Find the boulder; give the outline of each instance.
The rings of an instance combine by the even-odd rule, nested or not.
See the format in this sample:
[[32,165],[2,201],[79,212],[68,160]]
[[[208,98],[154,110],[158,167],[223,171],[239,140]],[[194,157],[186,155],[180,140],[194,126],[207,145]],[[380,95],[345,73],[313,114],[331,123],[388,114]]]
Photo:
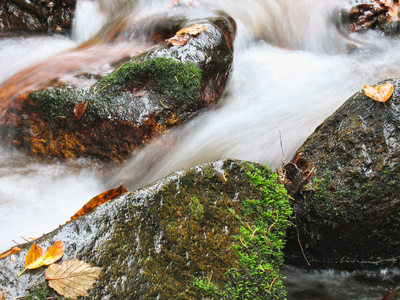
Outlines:
[[[99,206],[90,212],[35,240],[38,246],[45,248],[60,240],[64,243],[65,249],[64,255],[59,263],[70,260],[76,255],[78,259],[103,269],[93,289],[88,292],[91,299],[250,299],[285,299],[285,292],[279,270],[282,263],[285,232],[290,222],[291,210],[288,197],[283,186],[277,183],[275,174],[261,165],[226,159],[175,173],[142,189],[126,194]],[[21,251],[0,259],[0,291],[9,299],[24,295],[29,299],[40,299],[57,296],[47,285],[44,276],[45,267],[25,271],[21,276],[17,277],[24,268],[24,259],[32,243],[20,245]]]
[[[93,83],[89,87],[71,82],[63,81],[59,64],[55,63],[56,70],[53,74],[46,68],[32,68],[12,78],[0,88],[0,109],[1,113],[0,126],[3,144],[22,150],[32,156],[65,158],[90,157],[105,161],[109,160],[122,161],[137,147],[144,144],[157,135],[187,120],[201,109],[212,106],[220,99],[230,74],[233,57],[232,46],[235,29],[235,22],[228,15],[203,19],[190,20],[178,18],[173,24],[164,25],[162,36],[166,35],[165,26],[172,30],[181,29],[196,23],[206,29],[197,35],[189,36],[186,44],[182,46],[174,46],[169,42],[164,40],[160,45],[148,44],[142,47],[151,49],[133,57],[128,56],[111,64],[115,71],[107,75],[84,72],[79,67],[82,60],[79,56],[83,50],[88,56],[105,48],[104,55],[106,59],[110,44],[106,42],[91,48],[85,45],[69,54],[64,54],[50,61],[62,60],[61,65],[69,77],[73,77],[70,69],[76,68],[75,78]],[[148,36],[160,36],[153,32],[161,29],[154,28]],[[74,59],[74,55],[78,55],[78,63],[74,64],[69,59]],[[118,49],[122,43],[110,45]],[[175,35],[174,31],[169,33],[169,37]],[[89,64],[91,68],[96,64]]]
[[[394,85],[393,96],[385,103],[375,101],[365,95],[363,90],[356,93],[345,102],[335,113],[324,121],[297,151],[290,163],[290,177],[287,186],[295,200],[293,205],[299,232],[299,237],[309,261],[329,263],[350,263],[395,261],[399,258],[400,230],[400,138],[399,134],[400,122],[400,79],[386,80]],[[291,240],[287,249],[288,258],[303,257],[299,247],[297,234],[294,230],[291,234]],[[303,188],[291,187],[292,181],[296,185],[302,181]]]
[[76,0],[66,0],[62,1],[48,0],[33,0],[29,1],[25,0],[5,0],[0,2],[0,36],[11,35],[20,32],[46,32],[69,33],[71,29],[74,12],[75,10]]

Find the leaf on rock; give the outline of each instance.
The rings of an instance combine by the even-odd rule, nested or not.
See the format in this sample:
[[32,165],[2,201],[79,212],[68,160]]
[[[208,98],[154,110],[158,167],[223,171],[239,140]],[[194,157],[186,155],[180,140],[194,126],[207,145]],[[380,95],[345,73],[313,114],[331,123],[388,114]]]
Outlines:
[[15,246],[16,247],[14,247],[11,249],[7,251],[0,254],[0,259],[1,259],[10,255],[17,252],[21,251],[21,249]]
[[194,24],[190,26],[182,29],[177,32],[176,35],[181,35],[186,34],[194,36],[197,35],[203,31],[205,31],[207,27],[196,24]]
[[175,36],[169,39],[164,40],[168,42],[169,42],[174,46],[182,46],[186,44],[188,40],[188,38],[186,36],[182,35],[175,35]]
[[376,101],[385,103],[392,95],[393,93],[393,86],[390,82],[385,84],[374,87],[368,86],[369,85],[364,85],[364,91],[365,95],[371,98]]
[[4,295],[1,291],[0,293],[0,300],[5,300],[5,296]]
[[49,265],[55,262],[60,259],[63,255],[64,249],[64,245],[62,241],[58,241],[50,247],[48,249],[45,253],[41,247],[34,243],[29,250],[25,258],[25,269],[17,276],[19,277],[25,270],[30,269],[35,269],[45,265]]
[[98,195],[93,198],[88,202],[73,216],[71,218],[69,222],[76,219],[89,212],[98,206],[125,193],[129,192],[128,191],[124,186],[122,183],[118,188],[112,189],[102,193]]
[[93,288],[93,285],[99,276],[103,268],[97,267],[92,267],[84,261],[79,261],[76,257],[69,261],[64,261],[61,265],[55,264],[49,266],[45,273],[45,279],[49,281],[49,286],[61,295],[70,299],[77,299],[78,296],[89,296],[87,291]]
[[74,110],[74,114],[75,114],[77,120],[78,120],[82,117],[85,112],[86,109],[88,105],[88,101],[84,101],[86,102],[79,103],[75,106]]

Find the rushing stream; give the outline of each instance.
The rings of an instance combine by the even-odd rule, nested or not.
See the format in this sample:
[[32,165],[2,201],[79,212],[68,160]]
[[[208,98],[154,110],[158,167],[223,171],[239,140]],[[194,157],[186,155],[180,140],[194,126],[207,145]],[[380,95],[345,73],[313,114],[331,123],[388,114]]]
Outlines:
[[[92,197],[123,182],[131,190],[149,183],[177,170],[224,157],[228,157],[265,163],[274,168],[289,158],[313,130],[351,95],[362,88],[364,84],[374,84],[384,79],[400,76],[400,40],[391,38],[386,38],[372,32],[343,36],[333,24],[333,11],[344,4],[338,0],[245,0],[192,0],[194,14],[199,6],[224,10],[238,22],[238,33],[235,43],[234,71],[224,97],[216,108],[202,112],[188,123],[158,138],[149,145],[135,152],[126,164],[109,171],[106,178],[96,165],[84,160],[74,162],[46,164],[10,150],[0,149],[0,251],[16,243],[23,242],[22,238],[37,237],[64,223]],[[100,0],[96,2],[81,0],[78,4],[72,38],[57,36],[48,37],[40,36],[0,39],[0,84],[24,68],[48,59],[51,55],[72,49],[98,32],[103,25],[130,9],[136,18],[169,11],[169,1],[155,1]],[[381,299],[383,292],[399,278],[399,269],[384,269],[376,271],[299,270],[288,267],[285,272],[292,299]]]

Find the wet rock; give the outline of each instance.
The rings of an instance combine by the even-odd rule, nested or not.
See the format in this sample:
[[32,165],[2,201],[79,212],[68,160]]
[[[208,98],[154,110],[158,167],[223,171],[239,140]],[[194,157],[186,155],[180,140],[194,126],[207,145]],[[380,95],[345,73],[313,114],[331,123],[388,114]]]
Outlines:
[[390,1],[383,1],[374,0],[361,3],[352,0],[352,5],[348,8],[343,9],[340,13],[341,19],[341,27],[346,29],[346,31],[353,32],[363,31],[369,29],[376,30],[388,36],[397,36],[400,32],[400,20],[397,15],[398,5],[398,1],[393,1],[392,5]]
[[[366,96],[362,90],[353,95],[331,116],[323,122],[298,150],[292,163],[300,152],[302,156],[297,159],[296,166],[305,174],[314,168],[311,180],[295,197],[294,210],[296,214],[301,243],[309,260],[330,263],[355,262],[370,262],[388,260],[398,261],[400,235],[400,196],[398,189],[400,182],[400,137],[398,133],[400,125],[400,81],[393,78],[394,92],[391,98],[385,104],[374,101]],[[288,251],[288,256],[302,257],[296,232],[292,232],[292,237]]]
[[[277,184],[276,175],[265,167],[227,159],[175,173],[153,184],[105,203],[87,214],[36,240],[37,244],[42,247],[50,246],[54,241],[63,240],[65,251],[62,261],[70,260],[76,255],[79,260],[104,268],[93,290],[89,291],[90,299],[221,299],[225,297],[229,299],[247,298],[249,294],[256,299],[285,299],[285,294],[279,269],[283,261],[282,249],[291,211],[287,195],[283,187]],[[55,292],[48,288],[44,278],[45,267],[26,271],[18,279],[18,275],[24,267],[24,258],[32,243],[21,245],[21,251],[0,260],[0,292],[11,298],[24,295],[32,297],[37,294],[53,297]]]
[[[191,36],[185,46],[174,46],[165,41],[160,45],[133,58],[128,57],[113,64],[115,70],[88,87],[76,87],[73,82],[68,84],[57,78],[41,82],[42,88],[38,88],[38,80],[31,82],[33,70],[23,75],[16,85],[14,78],[5,83],[0,91],[2,117],[0,123],[5,144],[22,150],[34,156],[67,158],[82,157],[91,157],[103,160],[122,161],[136,148],[160,133],[187,120],[200,109],[213,106],[222,95],[231,71],[233,57],[232,46],[235,27],[232,19],[228,17],[216,17],[211,19],[181,20],[172,27],[184,28],[195,23],[206,27],[206,30],[195,36]],[[78,118],[75,112],[77,105],[85,107],[82,116]],[[76,65],[82,77],[96,78],[95,73],[83,74]],[[21,81],[28,86],[23,88],[16,88]],[[70,63],[67,59],[65,68]]]
[[76,0],[58,1],[54,0],[33,0],[29,1],[25,0],[5,0],[0,3],[0,36],[5,35],[9,35],[18,32],[46,32],[69,33],[71,29]]

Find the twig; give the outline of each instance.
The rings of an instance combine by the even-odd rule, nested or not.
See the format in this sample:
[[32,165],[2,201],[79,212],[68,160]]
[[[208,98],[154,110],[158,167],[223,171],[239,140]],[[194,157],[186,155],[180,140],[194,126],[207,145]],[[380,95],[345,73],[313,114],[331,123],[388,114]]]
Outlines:
[[246,248],[248,248],[248,246],[246,246],[243,242],[241,238],[239,238],[240,241],[242,245]]
[[308,265],[311,266],[311,265],[308,260],[306,256],[300,240],[299,230],[298,227],[297,221],[296,210],[295,212],[296,228],[297,233],[298,241],[300,247],[304,258]]
[[269,289],[271,291],[273,284],[274,284],[278,277],[275,277],[270,286]]
[[259,228],[256,228],[253,232],[250,239],[252,239],[254,235]]

